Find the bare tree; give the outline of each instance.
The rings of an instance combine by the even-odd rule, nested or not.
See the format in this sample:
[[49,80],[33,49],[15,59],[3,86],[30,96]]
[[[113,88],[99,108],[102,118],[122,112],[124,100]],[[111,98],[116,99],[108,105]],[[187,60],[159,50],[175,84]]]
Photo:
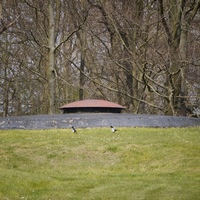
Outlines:
[[176,115],[186,115],[191,113],[193,109],[199,105],[199,51],[200,47],[199,36],[199,23],[200,19],[199,10],[199,0],[185,1],[147,0],[137,1],[125,0],[113,0],[109,1],[101,0],[65,1],[61,0],[53,1],[32,0],[16,1],[0,1],[0,68],[0,111],[2,116],[14,115],[54,113],[59,112],[58,106],[78,99],[93,98],[101,98],[117,102],[126,106],[128,112]]
[[188,2],[184,0],[178,2],[173,0],[166,2],[162,0],[159,0],[159,8],[161,19],[162,24],[165,30],[168,42],[169,54],[169,68],[168,73],[169,73],[167,81],[169,96],[169,100],[168,98],[169,103],[167,109],[167,114],[171,114],[176,115],[179,110],[183,108],[187,109],[186,100],[185,96],[187,96],[186,79],[185,72],[189,66],[188,64],[188,57],[187,53],[188,49],[188,30],[191,23],[200,7],[200,1],[196,1]]

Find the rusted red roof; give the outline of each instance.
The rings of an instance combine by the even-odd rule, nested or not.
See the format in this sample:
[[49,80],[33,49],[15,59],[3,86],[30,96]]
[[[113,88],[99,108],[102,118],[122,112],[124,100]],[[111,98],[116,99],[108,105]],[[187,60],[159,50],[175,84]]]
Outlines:
[[118,104],[108,101],[104,100],[90,99],[89,100],[85,100],[77,101],[70,103],[60,107],[60,109],[71,108],[79,108],[77,107],[81,108],[92,107],[97,107],[102,108],[100,107],[107,108],[119,108],[124,109],[126,108]]

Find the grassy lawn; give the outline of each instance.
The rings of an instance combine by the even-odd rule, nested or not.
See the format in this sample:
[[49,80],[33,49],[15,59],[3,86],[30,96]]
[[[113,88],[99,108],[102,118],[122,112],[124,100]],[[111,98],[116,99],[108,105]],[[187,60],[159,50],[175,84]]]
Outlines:
[[66,200],[64,199],[83,200],[124,200],[128,199],[163,200],[193,200],[200,199],[200,127],[192,127],[190,128],[120,128],[113,134],[109,128],[104,128],[78,129],[76,134],[72,133],[70,129],[42,130],[0,130],[0,200],[18,200],[22,199],[26,200]]

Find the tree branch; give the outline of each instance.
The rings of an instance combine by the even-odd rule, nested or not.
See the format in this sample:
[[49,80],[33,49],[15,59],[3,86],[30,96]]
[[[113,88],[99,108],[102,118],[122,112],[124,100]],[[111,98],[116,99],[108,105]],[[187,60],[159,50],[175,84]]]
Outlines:
[[69,40],[69,38],[81,29],[81,25],[79,25],[78,28],[71,32],[67,38],[66,38],[57,45],[54,50],[56,51],[59,47],[67,41]]
[[67,41],[68,41],[70,37],[80,30],[85,23],[87,19],[89,11],[87,11],[87,13],[83,20],[83,22],[73,31],[69,34],[69,36],[62,41],[55,47],[55,51],[63,44]]
[[14,20],[10,23],[8,25],[4,26],[2,22],[3,28],[0,32],[1,35],[3,32],[4,32],[10,27],[14,24],[19,17],[20,15],[16,17],[15,20]]
[[172,37],[168,26],[164,16],[164,13],[163,0],[159,0],[160,6],[160,12],[161,20],[167,34],[168,38],[168,41],[170,45],[172,42]]

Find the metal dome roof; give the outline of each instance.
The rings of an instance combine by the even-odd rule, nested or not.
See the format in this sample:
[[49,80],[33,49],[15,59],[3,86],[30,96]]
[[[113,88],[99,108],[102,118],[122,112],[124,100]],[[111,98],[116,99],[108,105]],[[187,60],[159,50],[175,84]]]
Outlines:
[[83,100],[77,101],[61,106],[60,109],[73,108],[93,108],[91,107],[100,108],[113,108],[124,109],[126,108],[118,104],[108,101],[104,100],[90,99],[88,100]]

